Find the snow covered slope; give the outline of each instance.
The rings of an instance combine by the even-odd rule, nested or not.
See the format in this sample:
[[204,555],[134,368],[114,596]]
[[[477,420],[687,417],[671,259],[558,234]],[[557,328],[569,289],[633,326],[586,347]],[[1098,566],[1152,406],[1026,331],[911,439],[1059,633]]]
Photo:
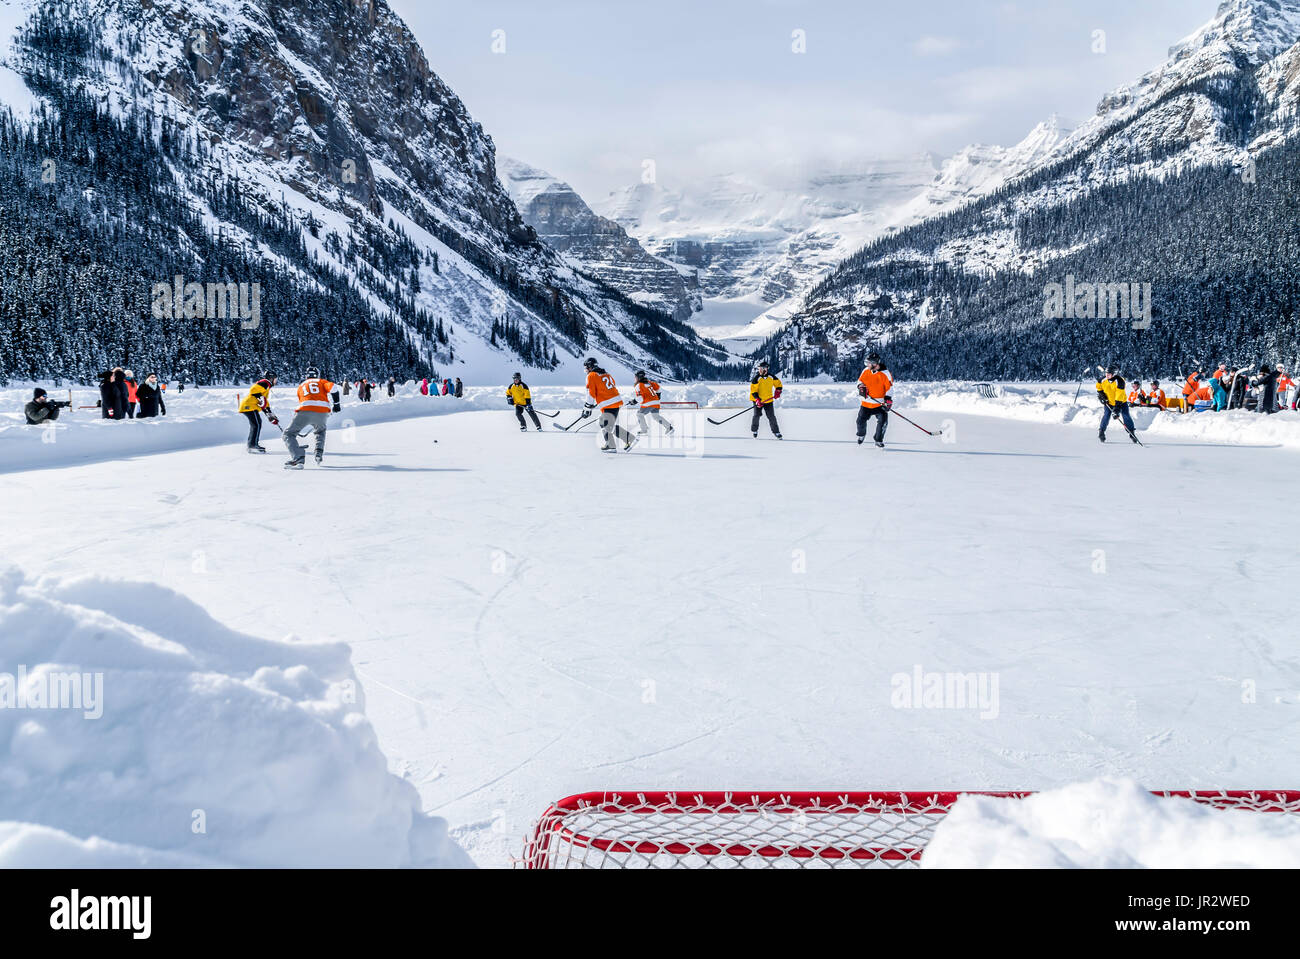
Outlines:
[[[1103,98],[1096,114],[1069,133],[1058,122],[1039,129],[1022,146],[1024,169],[1008,180],[993,176],[972,203],[872,243],[817,283],[794,314],[794,328],[770,348],[821,357],[822,368],[857,364],[868,343],[906,351],[907,372],[914,376],[1057,376],[1077,370],[1080,349],[1118,358],[1163,356],[1183,363],[1186,353],[1210,349],[1217,360],[1239,348],[1255,363],[1261,350],[1293,360],[1292,344],[1275,317],[1290,314],[1290,293],[1274,284],[1293,269],[1288,232],[1294,224],[1287,183],[1293,175],[1300,68],[1300,2],[1296,0],[1229,0],[1204,28],[1172,48],[1168,62]],[[1067,274],[1095,283],[1148,282],[1155,286],[1154,326],[1148,340],[1125,335],[1118,324],[1094,322],[1058,336],[1044,327],[1044,285],[1064,282]],[[999,364],[998,352],[1008,355],[1025,346],[1027,355]],[[936,363],[925,367],[926,351]]]
[[[54,13],[26,0],[22,11],[36,11],[16,42],[7,43],[6,69],[49,93],[62,110],[78,90],[156,139],[170,169],[169,183],[152,180],[140,189],[173,188],[203,222],[206,237],[131,236],[151,215],[93,198],[123,194],[83,157],[109,145],[90,141],[62,164],[59,182],[84,177],[67,202],[85,223],[122,222],[123,244],[139,242],[156,258],[174,257],[175,266],[121,291],[122,281],[93,283],[79,294],[88,302],[123,296],[150,336],[148,283],[178,273],[200,281],[227,278],[193,276],[229,250],[287,271],[276,285],[338,283],[355,292],[367,312],[356,323],[395,322],[420,362],[446,373],[500,379],[502,370],[525,364],[541,374],[575,375],[582,356],[592,352],[684,373],[723,355],[688,328],[579,273],[529,229],[497,177],[493,141],[431,68],[409,30],[382,0],[252,0],[243,4],[221,0],[74,0]],[[263,364],[301,363],[303,330],[293,330],[293,301],[270,307],[285,335],[268,345],[236,330]],[[493,321],[504,321],[546,342],[529,353],[490,334]],[[18,344],[28,375],[54,372],[36,344]],[[122,258],[112,247],[88,252],[104,263]],[[210,243],[219,249],[194,263],[193,247]],[[24,20],[6,0],[7,28]]]

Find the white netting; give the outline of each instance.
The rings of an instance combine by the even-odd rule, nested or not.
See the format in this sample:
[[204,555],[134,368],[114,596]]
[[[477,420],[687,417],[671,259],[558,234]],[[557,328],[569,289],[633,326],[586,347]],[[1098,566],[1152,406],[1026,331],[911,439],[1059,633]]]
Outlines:
[[[712,793],[599,793],[572,797],[552,805],[537,824],[526,845],[520,866],[542,869],[601,868],[915,868],[940,819],[960,797],[961,793]],[[1300,792],[1164,792],[1221,807],[1258,811],[1300,813]],[[1029,793],[983,794],[1020,797]]]

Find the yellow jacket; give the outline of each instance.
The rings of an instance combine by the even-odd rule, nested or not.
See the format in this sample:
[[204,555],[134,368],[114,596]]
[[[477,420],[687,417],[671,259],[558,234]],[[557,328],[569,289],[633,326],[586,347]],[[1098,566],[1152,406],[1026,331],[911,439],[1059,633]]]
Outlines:
[[512,400],[514,405],[519,406],[527,406],[531,401],[531,394],[529,389],[526,385],[522,384],[513,384],[507,388],[507,396]]
[[751,401],[761,401],[765,405],[771,402],[776,395],[782,388],[782,384],[778,377],[771,376],[756,378],[751,384],[750,397]]
[[265,387],[260,382],[254,384],[250,389],[248,394],[241,402],[239,406],[239,413],[256,412],[269,408],[269,388]]
[[1120,385],[1118,380],[1113,381],[1103,380],[1096,383],[1096,388],[1098,393],[1107,400],[1108,405],[1113,405],[1117,403],[1128,403],[1128,397],[1124,387]]

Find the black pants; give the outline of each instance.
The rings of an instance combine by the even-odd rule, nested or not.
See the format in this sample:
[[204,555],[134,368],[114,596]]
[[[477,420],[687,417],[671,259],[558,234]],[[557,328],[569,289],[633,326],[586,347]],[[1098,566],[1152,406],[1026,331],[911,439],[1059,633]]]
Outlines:
[[248,447],[253,448],[259,445],[260,434],[261,430],[261,416],[259,412],[253,411],[246,411],[242,414],[248,419],[249,423]]
[[872,407],[859,407],[857,418],[857,437],[865,438],[869,421],[874,417],[878,417],[874,435],[874,441],[883,442],[886,433],[888,420],[888,411],[884,406]]
[[526,430],[526,425],[524,417],[525,408],[536,428],[540,430],[541,426],[538,416],[531,406],[522,406],[517,404],[513,407],[521,428]]
[[774,435],[780,435],[780,429],[775,414],[773,403],[767,403],[761,407],[755,406],[751,426],[751,432],[757,435],[760,428],[762,416],[766,414],[771,430]]

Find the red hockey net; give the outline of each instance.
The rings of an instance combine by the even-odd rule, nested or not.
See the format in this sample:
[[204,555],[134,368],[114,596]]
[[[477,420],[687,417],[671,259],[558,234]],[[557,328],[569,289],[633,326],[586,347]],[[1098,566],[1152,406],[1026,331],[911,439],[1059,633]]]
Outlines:
[[[526,843],[520,866],[532,869],[617,868],[879,868],[917,867],[939,821],[963,794],[1022,798],[1030,793],[887,792],[693,793],[650,792],[646,793],[592,793],[573,796],[553,804],[539,820]],[[1155,795],[1187,797],[1208,805],[1257,811],[1300,813],[1300,791],[1230,792],[1170,791]]]

